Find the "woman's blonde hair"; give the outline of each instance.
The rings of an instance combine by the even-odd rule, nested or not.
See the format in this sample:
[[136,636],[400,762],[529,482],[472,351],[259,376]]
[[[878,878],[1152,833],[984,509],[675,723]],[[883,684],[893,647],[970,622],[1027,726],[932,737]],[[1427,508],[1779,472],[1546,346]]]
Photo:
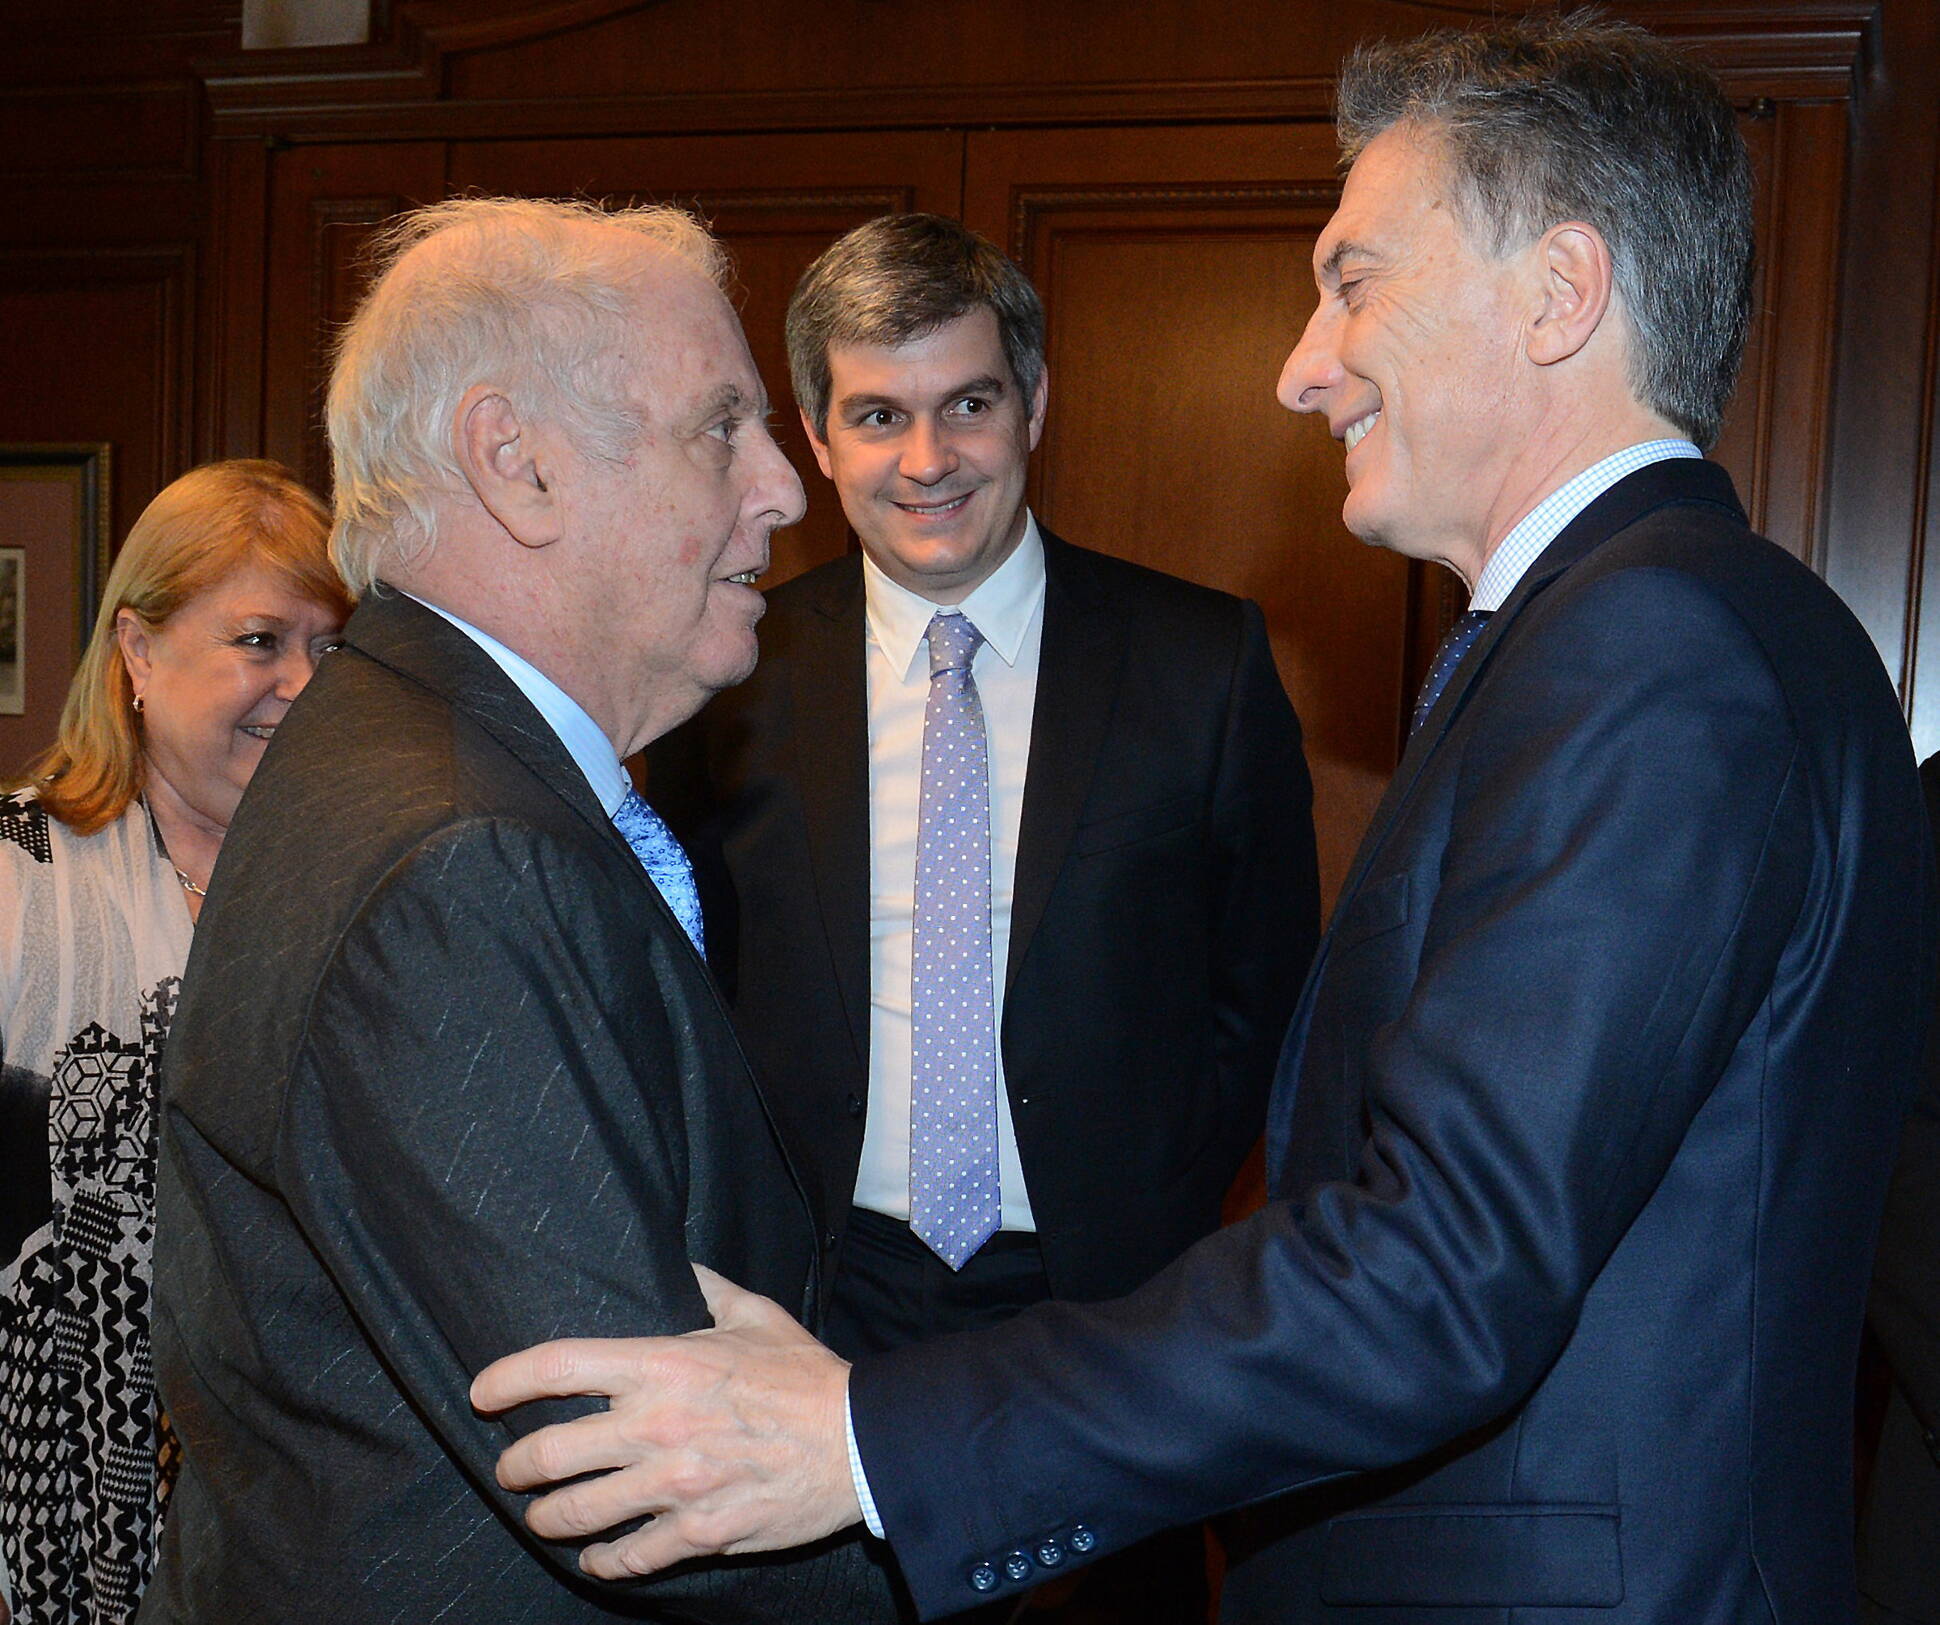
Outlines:
[[234,571],[254,565],[265,567],[299,594],[348,615],[354,602],[328,560],[329,517],[321,502],[278,462],[235,459],[197,467],[167,486],[137,518],[109,573],[93,632],[69,688],[54,742],[12,787],[34,783],[49,814],[81,834],[91,834],[121,815],[145,785],[145,764],[141,735],[116,630],[119,611],[129,609],[152,631],[161,628],[184,604]]

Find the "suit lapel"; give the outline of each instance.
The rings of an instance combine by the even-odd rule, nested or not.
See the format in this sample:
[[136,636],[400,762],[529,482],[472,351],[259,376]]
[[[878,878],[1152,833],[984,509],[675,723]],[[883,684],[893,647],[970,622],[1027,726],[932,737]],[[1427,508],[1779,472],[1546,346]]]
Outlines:
[[1124,650],[1122,633],[1090,587],[1076,551],[1047,531],[1042,531],[1047,579],[1037,681],[1015,872],[1006,987],[1014,980],[1047,904],[1090,789],[1117,692]]
[[802,621],[803,657],[790,663],[795,707],[790,743],[808,838],[810,863],[838,986],[859,1060],[867,1066],[870,1012],[869,961],[870,831],[865,603],[859,555],[811,601]]
[[1463,659],[1430,714],[1409,739],[1396,770],[1374,814],[1340,892],[1289,1029],[1269,1107],[1267,1138],[1270,1191],[1283,1196],[1301,1056],[1330,951],[1334,924],[1345,916],[1369,867],[1407,803],[1430,758],[1486,672],[1493,650],[1510,630],[1521,611],[1557,577],[1599,545],[1656,509],[1675,502],[1701,502],[1726,508],[1743,523],[1743,514],[1728,475],[1715,464],[1691,459],[1673,459],[1652,464],[1621,479],[1584,508],[1539,555]]
[[1742,522],[1743,517],[1728,475],[1714,463],[1685,458],[1656,462],[1622,478],[1586,506],[1539,555],[1458,666],[1430,714],[1409,739],[1396,770],[1376,810],[1336,904],[1338,918],[1419,779],[1420,773],[1485,673],[1494,648],[1508,632],[1521,610],[1559,575],[1598,545],[1658,508],[1674,502],[1705,502],[1729,508]]
[[[581,769],[541,714],[488,654],[443,617],[402,593],[382,585],[363,599],[345,630],[345,642],[435,694],[454,709],[471,716],[581,817],[599,838],[625,853],[656,900],[660,897],[594,794]],[[681,929],[668,909],[667,919]]]

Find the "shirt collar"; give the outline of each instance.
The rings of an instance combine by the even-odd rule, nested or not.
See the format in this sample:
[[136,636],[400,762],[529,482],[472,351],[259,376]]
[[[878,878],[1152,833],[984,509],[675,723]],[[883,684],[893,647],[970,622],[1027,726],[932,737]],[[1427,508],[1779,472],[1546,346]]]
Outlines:
[[868,627],[871,638],[883,651],[893,669],[907,677],[924,642],[929,622],[939,610],[957,609],[969,617],[986,642],[1007,665],[1015,666],[1044,593],[1046,578],[1042,538],[1034,518],[1027,510],[1024,534],[1010,556],[957,606],[937,605],[891,580],[865,553],[863,563]]
[[1536,559],[1573,519],[1597,497],[1623,477],[1653,463],[1674,458],[1699,458],[1703,454],[1688,440],[1669,438],[1635,444],[1604,458],[1554,490],[1516,524],[1493,553],[1477,581],[1469,609],[1491,611],[1500,608]]
[[586,711],[559,686],[527,660],[485,632],[439,606],[406,594],[450,623],[487,654],[542,715],[587,780],[609,818],[623,799],[629,782],[613,746]]

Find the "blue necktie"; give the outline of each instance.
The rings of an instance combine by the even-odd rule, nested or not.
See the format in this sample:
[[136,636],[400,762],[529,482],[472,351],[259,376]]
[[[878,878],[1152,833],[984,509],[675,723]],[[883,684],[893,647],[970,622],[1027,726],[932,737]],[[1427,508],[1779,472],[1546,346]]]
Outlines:
[[698,951],[705,954],[701,910],[692,864],[674,834],[657,812],[631,787],[612,815],[612,820],[633,851]]
[[1439,645],[1413,711],[1410,734],[1419,729],[1445,690],[1457,666],[1484,630],[1493,612],[1470,610],[1459,617]]
[[910,1182],[911,1230],[954,1270],[961,1268],[999,1226],[1000,1212],[990,894],[991,862],[989,778],[984,718],[970,666],[983,635],[960,613],[937,613],[927,628],[931,670],[922,755],[912,945],[912,1076]]

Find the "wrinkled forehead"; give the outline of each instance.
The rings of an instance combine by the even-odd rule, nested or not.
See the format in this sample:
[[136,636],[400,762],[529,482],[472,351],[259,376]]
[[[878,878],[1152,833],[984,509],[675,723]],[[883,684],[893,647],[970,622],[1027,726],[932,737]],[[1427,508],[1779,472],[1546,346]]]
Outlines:
[[1324,280],[1348,255],[1359,251],[1391,258],[1419,240],[1423,232],[1463,228],[1452,165],[1444,142],[1434,127],[1401,122],[1370,140],[1353,162],[1344,180],[1339,205],[1316,241],[1312,257],[1316,278]]

